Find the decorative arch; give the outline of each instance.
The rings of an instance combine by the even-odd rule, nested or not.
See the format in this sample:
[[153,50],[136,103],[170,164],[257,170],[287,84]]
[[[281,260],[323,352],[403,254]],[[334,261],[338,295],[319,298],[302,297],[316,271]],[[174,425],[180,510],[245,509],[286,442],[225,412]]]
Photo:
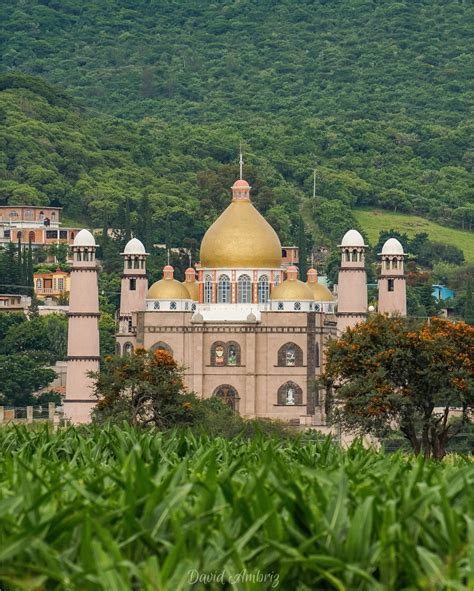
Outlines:
[[293,342],[289,342],[284,344],[278,351],[278,366],[283,367],[299,367],[303,366],[303,352],[301,348]]
[[346,261],[350,261],[350,253],[349,249],[345,249],[344,251],[345,259]]
[[212,277],[210,274],[206,274],[204,280],[204,303],[212,303]]
[[231,407],[233,411],[238,411],[238,404],[239,398],[237,390],[233,386],[226,384],[218,386],[214,391],[213,396],[221,399],[224,403]]
[[244,274],[244,275],[239,276],[237,284],[237,303],[244,303],[244,304],[252,302],[252,290],[251,279],[249,275]]
[[122,355],[121,354],[121,346],[119,342],[117,342],[116,345],[115,349],[117,357],[118,356]]
[[151,346],[150,350],[154,352],[158,350],[163,350],[165,351],[172,356],[173,356],[173,351],[171,347],[167,344],[164,342],[160,341]]
[[303,393],[301,387],[293,381],[288,381],[279,388],[277,396],[278,405],[292,406],[299,405],[303,405]]
[[237,342],[233,341],[227,343],[226,350],[226,365],[232,367],[237,367],[241,365],[241,350],[240,346]]
[[230,287],[230,279],[228,275],[224,274],[219,276],[217,288],[217,303],[223,303],[225,304],[230,303],[231,298],[230,297],[231,290]]
[[221,341],[217,341],[212,344],[211,348],[211,352],[210,365],[214,367],[220,367],[226,365],[226,344]]
[[133,344],[130,342],[126,342],[123,346],[123,355],[131,355],[134,349]]
[[353,262],[357,262],[358,260],[358,251],[355,249],[353,249],[352,252],[352,260]]
[[269,283],[267,275],[262,275],[258,281],[258,303],[267,303],[269,300]]

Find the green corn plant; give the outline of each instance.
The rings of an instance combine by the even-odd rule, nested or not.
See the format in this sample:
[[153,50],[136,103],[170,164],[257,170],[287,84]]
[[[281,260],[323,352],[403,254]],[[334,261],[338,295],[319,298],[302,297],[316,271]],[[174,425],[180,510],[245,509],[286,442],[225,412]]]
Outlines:
[[259,435],[252,439],[241,437],[229,440],[178,430],[166,432],[134,429],[126,425],[96,428],[92,426],[54,430],[44,427],[11,426],[0,429],[0,588],[5,591],[69,590],[74,591],[121,590],[254,589],[369,591],[405,590],[456,591],[474,588],[474,463],[467,457],[451,455],[442,463],[402,454],[386,455],[378,450],[366,449],[358,442],[344,451],[327,439],[315,440],[307,438],[280,440]]

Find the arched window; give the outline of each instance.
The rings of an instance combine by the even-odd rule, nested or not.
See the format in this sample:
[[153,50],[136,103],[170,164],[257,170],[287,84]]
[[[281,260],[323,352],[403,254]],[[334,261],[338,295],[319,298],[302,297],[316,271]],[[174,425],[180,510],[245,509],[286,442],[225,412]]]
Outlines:
[[89,261],[89,254],[88,250],[84,250],[83,255],[83,261]]
[[390,260],[387,258],[385,262],[385,267],[386,269],[390,269]]
[[117,342],[116,345],[116,355],[120,356],[121,354],[121,348],[120,343]]
[[352,261],[355,262],[358,260],[358,254],[356,249],[355,248],[352,252]]
[[29,234],[29,240],[30,242],[34,242],[35,240],[35,233],[34,231],[30,231]]
[[234,411],[238,411],[238,403],[239,399],[237,391],[233,386],[227,385],[221,385],[214,390],[213,395],[219,398],[226,404],[230,406]]
[[56,212],[52,211],[54,212],[51,212],[51,217],[54,221],[56,217]]
[[344,252],[345,254],[345,259],[346,261],[350,261],[350,252],[347,248]]
[[392,259],[392,267],[393,269],[397,269],[398,267],[398,262],[396,258]]
[[230,303],[230,278],[226,275],[221,275],[218,280],[217,293],[217,302],[227,304],[225,303]]
[[81,251],[78,250],[76,253],[76,260],[79,262],[83,261],[82,260],[82,255]]
[[285,367],[299,367],[303,366],[303,352],[301,348],[294,343],[290,342],[285,344],[279,349],[278,354],[278,366]]
[[39,289],[42,287],[42,280],[38,278],[36,281],[36,288]]
[[138,257],[135,257],[134,260],[134,268],[137,269],[140,267],[140,263]]
[[205,276],[204,289],[204,303],[212,303],[212,277],[211,275],[207,275]]
[[19,231],[17,233],[17,240],[21,240],[22,238],[22,233],[23,232]]
[[44,213],[45,212],[41,211],[39,213],[39,220],[42,221],[44,220]]
[[291,381],[284,383],[279,389],[277,396],[277,405],[288,405],[286,406],[303,405],[303,396],[301,387],[295,383]]
[[211,347],[211,353],[210,366],[224,366],[226,363],[226,347],[224,342],[216,341],[218,342],[213,343]]
[[173,351],[169,345],[161,341],[156,343],[149,349],[154,352],[158,350],[166,351],[169,355],[173,356]]
[[259,279],[258,284],[258,303],[267,303],[269,299],[269,285],[268,278],[266,275],[262,275]]
[[280,281],[280,276],[278,272],[277,274],[276,272],[274,280],[274,284],[275,288],[279,283]]
[[226,361],[228,366],[241,366],[241,354],[240,345],[235,342],[230,342],[227,344],[226,357]]
[[123,354],[126,355],[131,355],[131,352],[132,354],[134,348],[132,343],[128,342],[126,342],[123,346]]
[[242,275],[238,278],[237,297],[237,303],[251,303],[251,278],[247,275]]

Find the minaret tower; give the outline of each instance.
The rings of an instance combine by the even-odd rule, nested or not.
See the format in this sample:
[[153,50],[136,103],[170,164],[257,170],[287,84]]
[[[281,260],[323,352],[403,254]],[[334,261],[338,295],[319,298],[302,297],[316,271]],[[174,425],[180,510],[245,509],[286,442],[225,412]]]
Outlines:
[[351,229],[345,234],[339,247],[341,251],[341,264],[338,277],[338,297],[337,330],[339,335],[348,328],[366,320],[368,304],[367,283],[365,264],[365,251],[366,247],[362,236],[358,231]]
[[397,314],[405,317],[407,313],[406,298],[406,280],[404,272],[404,252],[403,247],[399,241],[394,238],[390,238],[385,243],[380,254],[381,258],[381,270],[378,285],[378,312],[392,315]]
[[130,340],[130,335],[134,336],[132,324],[132,312],[145,311],[145,301],[148,288],[148,281],[146,273],[146,258],[148,255],[142,242],[133,237],[126,245],[123,253],[121,253],[124,259],[124,265],[121,283],[121,290],[119,320],[119,331],[117,335],[117,342],[121,347],[126,342]]
[[88,372],[97,372],[99,368],[99,329],[98,325],[99,315],[98,291],[96,257],[96,245],[93,235],[83,228],[76,236],[72,247],[73,259],[70,282],[70,300],[68,318],[68,344],[65,415],[73,423],[84,423],[90,421],[90,413],[96,401],[92,393],[93,380],[88,376]]

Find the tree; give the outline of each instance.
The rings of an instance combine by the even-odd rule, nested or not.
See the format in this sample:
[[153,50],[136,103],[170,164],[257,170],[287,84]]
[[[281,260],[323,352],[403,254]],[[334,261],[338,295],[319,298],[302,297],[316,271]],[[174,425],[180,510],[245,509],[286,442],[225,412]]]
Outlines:
[[[445,455],[447,443],[471,418],[474,407],[474,361],[472,354],[474,343],[474,329],[463,322],[455,323],[439,319],[419,323],[405,319],[374,314],[367,322],[346,331],[341,338],[330,342],[327,353],[327,364],[324,381],[334,403],[330,420],[340,423],[343,429],[380,437],[396,429],[402,432],[414,451],[439,459]],[[460,421],[453,421],[453,407],[459,409]]]
[[24,406],[38,404],[39,398],[33,394],[38,390],[46,387],[53,381],[56,375],[54,371],[43,367],[39,363],[29,356],[25,355],[0,355],[0,400],[3,405],[14,406]]
[[178,366],[171,356],[165,350],[149,351],[139,349],[124,357],[110,356],[106,357],[104,365],[100,372],[90,374],[95,380],[94,393],[98,400],[93,417],[99,422],[109,420],[126,420],[135,425],[153,425],[161,429],[177,424],[184,425],[192,424],[195,418],[199,402],[195,395],[187,392],[183,382],[183,369]]
[[31,319],[20,324],[11,326],[8,330],[0,346],[2,352],[9,355],[22,354],[29,355],[31,358],[43,363],[53,363],[66,357],[67,345],[67,319],[64,315],[56,314],[51,314],[46,316],[32,316]]

